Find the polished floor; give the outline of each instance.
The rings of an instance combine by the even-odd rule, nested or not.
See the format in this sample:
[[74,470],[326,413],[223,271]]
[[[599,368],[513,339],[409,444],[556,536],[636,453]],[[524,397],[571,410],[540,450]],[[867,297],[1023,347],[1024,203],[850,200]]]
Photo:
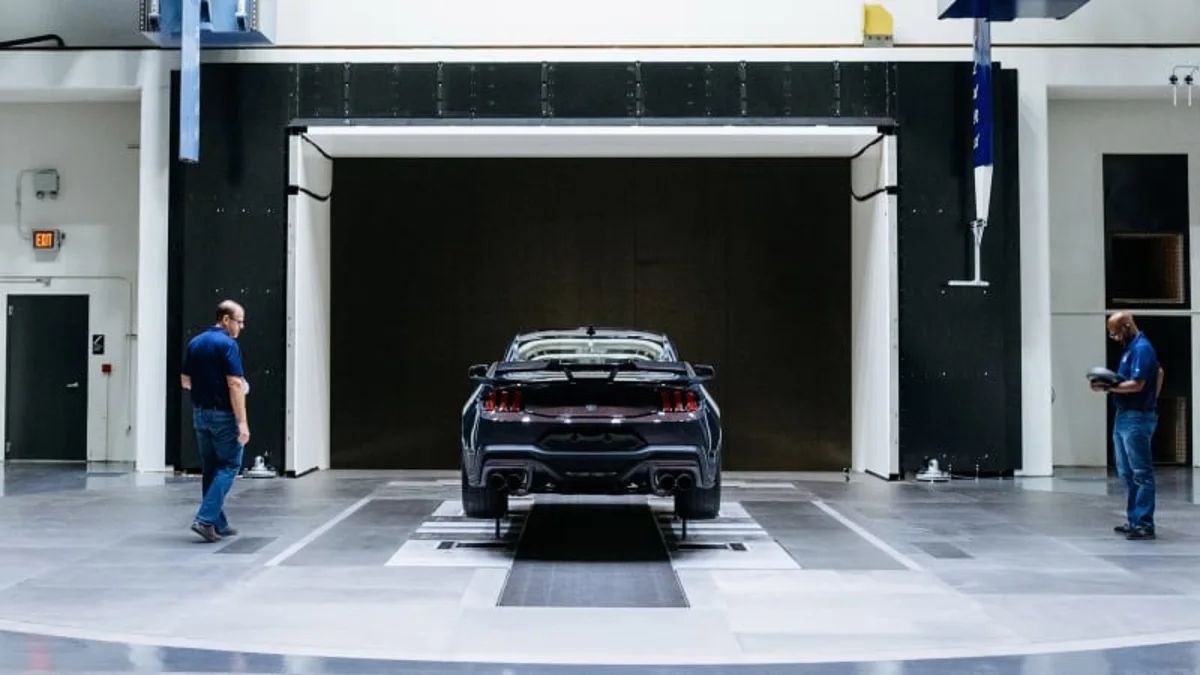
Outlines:
[[131,474],[123,467],[65,467],[8,464],[0,480],[0,672],[312,672],[531,673],[570,672],[910,673],[1200,673],[1200,532],[1196,475],[1190,471],[1159,472],[1158,540],[1130,542],[1113,534],[1124,500],[1121,488],[1101,473],[1069,471],[1054,479],[966,480],[930,485],[831,475],[730,475],[721,519],[683,529],[658,500],[524,500],[496,538],[492,524],[464,520],[457,504],[457,476],[442,473],[326,472],[295,480],[240,480],[226,509],[242,534],[213,546],[187,530],[200,491],[196,478]]

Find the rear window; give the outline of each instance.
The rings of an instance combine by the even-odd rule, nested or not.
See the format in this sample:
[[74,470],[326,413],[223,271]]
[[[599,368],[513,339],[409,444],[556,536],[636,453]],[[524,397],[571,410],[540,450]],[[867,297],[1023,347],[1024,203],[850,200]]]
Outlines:
[[657,361],[662,360],[665,349],[661,343],[650,340],[634,338],[570,338],[558,337],[531,340],[518,346],[516,354],[516,361],[530,361],[554,359],[584,364],[592,363],[599,364],[633,360],[644,360]]

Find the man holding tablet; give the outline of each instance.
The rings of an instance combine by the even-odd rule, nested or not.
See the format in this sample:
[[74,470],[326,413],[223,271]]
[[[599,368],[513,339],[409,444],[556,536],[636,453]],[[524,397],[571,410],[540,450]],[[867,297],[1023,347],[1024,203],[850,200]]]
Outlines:
[[1151,441],[1157,425],[1157,403],[1165,373],[1159,362],[1154,348],[1146,336],[1138,328],[1132,316],[1126,312],[1116,312],[1107,319],[1107,331],[1110,338],[1125,345],[1125,349],[1116,372],[1118,376],[1116,385],[1093,381],[1091,386],[1094,391],[1107,391],[1115,411],[1113,434],[1115,461],[1118,475],[1125,480],[1127,488],[1127,522],[1113,529],[1130,540],[1155,539],[1155,485]]

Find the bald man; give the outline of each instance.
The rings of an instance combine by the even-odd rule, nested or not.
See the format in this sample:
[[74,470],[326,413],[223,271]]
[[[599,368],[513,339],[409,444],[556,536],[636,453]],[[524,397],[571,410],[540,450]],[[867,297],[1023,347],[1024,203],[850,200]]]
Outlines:
[[1108,392],[1116,414],[1112,433],[1117,474],[1125,480],[1127,490],[1127,522],[1113,529],[1130,540],[1155,539],[1155,486],[1151,442],[1158,421],[1157,402],[1165,375],[1153,346],[1128,312],[1116,312],[1107,319],[1108,337],[1126,346],[1117,371],[1122,381],[1115,386],[1093,385],[1094,390]]
[[245,399],[248,389],[237,338],[244,326],[245,312],[241,305],[231,300],[218,303],[214,324],[191,340],[186,348],[181,377],[181,386],[190,392],[193,408],[193,424],[202,472],[202,501],[191,529],[207,541],[215,542],[238,533],[229,525],[223,506],[226,497],[242,467],[244,447],[250,438]]

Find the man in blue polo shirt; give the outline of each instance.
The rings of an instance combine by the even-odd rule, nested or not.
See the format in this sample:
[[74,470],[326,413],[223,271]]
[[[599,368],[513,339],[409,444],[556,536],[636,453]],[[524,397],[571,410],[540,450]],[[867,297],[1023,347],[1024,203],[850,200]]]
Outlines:
[[216,323],[192,339],[186,348],[181,375],[182,387],[190,392],[193,409],[193,424],[202,471],[202,501],[191,529],[210,543],[237,534],[229,525],[223,509],[224,501],[242,467],[244,447],[250,437],[244,399],[249,389],[242,363],[240,349],[236,339],[244,326],[245,311],[238,303],[228,300],[220,303],[216,311]]
[[1093,385],[1093,389],[1108,391],[1115,410],[1113,436],[1115,460],[1118,475],[1125,480],[1127,488],[1127,522],[1113,529],[1129,539],[1155,539],[1155,485],[1151,441],[1157,425],[1157,403],[1162,385],[1164,373],[1152,344],[1138,328],[1132,316],[1126,312],[1116,312],[1107,319],[1107,330],[1110,338],[1126,345],[1117,372],[1122,381],[1114,386]]

